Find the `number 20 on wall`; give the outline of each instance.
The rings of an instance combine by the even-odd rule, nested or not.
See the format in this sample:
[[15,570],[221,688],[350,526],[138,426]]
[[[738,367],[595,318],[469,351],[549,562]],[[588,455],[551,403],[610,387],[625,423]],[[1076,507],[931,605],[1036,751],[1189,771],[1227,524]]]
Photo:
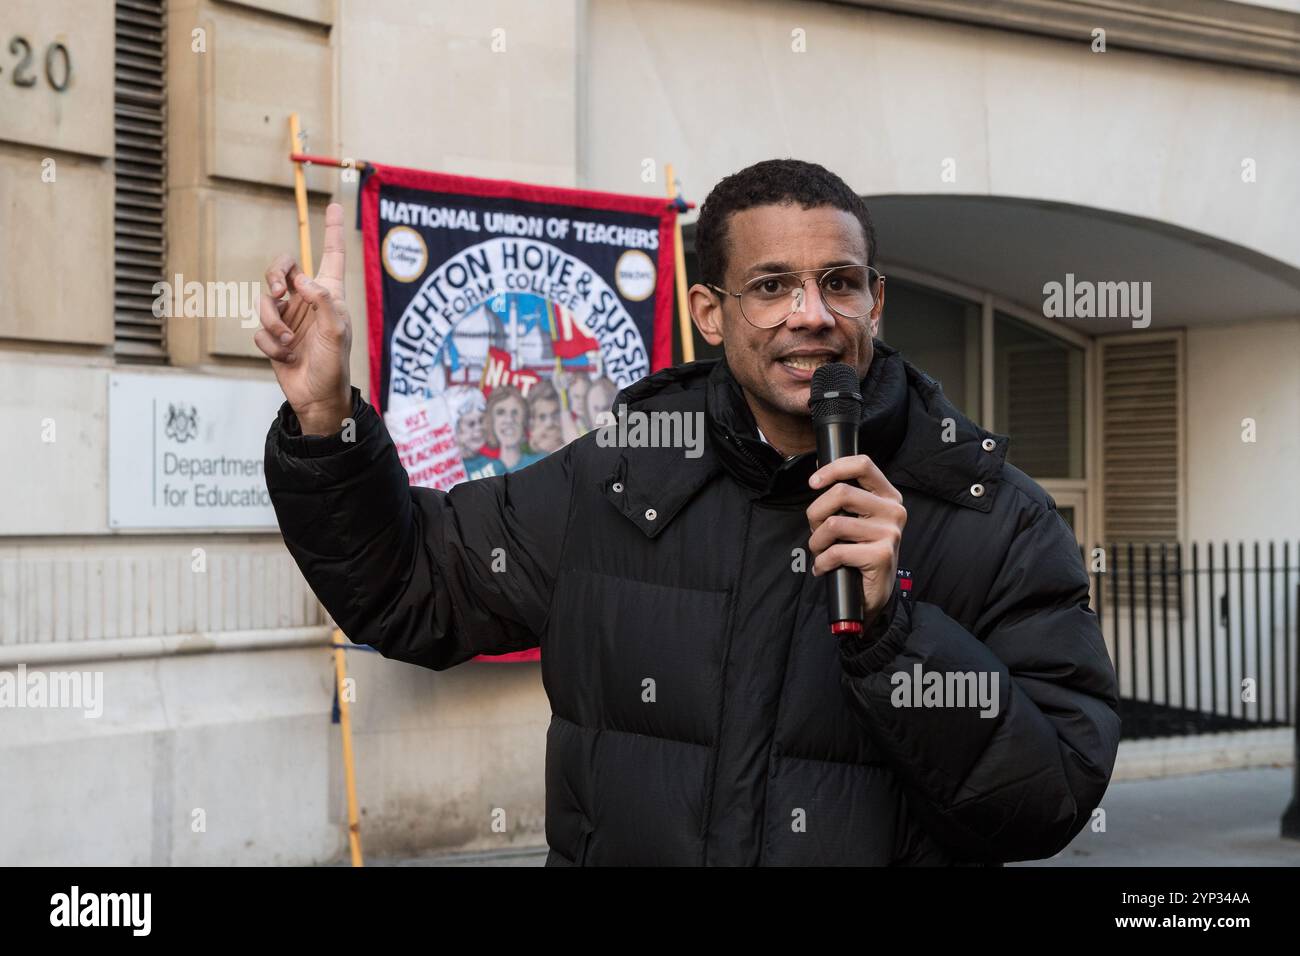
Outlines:
[[[44,55],[44,74],[48,85],[58,93],[67,90],[71,75],[71,65],[69,53],[65,45],[59,42],[53,42],[46,47]],[[34,87],[39,79],[33,69],[33,50],[28,40],[21,36],[13,36],[9,41],[8,50],[11,55],[17,58],[11,68],[12,84],[21,87]]]

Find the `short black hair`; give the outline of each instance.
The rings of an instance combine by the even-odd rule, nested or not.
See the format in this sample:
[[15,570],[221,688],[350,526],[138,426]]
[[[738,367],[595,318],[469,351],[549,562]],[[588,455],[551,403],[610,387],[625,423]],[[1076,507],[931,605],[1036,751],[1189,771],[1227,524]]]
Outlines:
[[695,247],[702,281],[719,286],[726,286],[728,223],[733,213],[759,206],[775,204],[796,204],[806,209],[829,206],[848,212],[858,219],[864,231],[869,265],[875,266],[877,246],[874,228],[866,203],[838,176],[821,165],[793,159],[775,159],[762,161],[724,178],[710,191],[702,207],[695,229]]

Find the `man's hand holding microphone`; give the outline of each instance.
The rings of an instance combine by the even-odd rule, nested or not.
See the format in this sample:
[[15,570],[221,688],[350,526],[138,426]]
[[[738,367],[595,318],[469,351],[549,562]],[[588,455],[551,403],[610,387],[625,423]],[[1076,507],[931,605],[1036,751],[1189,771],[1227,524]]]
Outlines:
[[894,593],[899,551],[907,516],[902,496],[868,455],[858,453],[858,442],[863,403],[856,370],[845,364],[832,363],[819,367],[812,378],[810,403],[817,440],[819,469],[808,480],[813,489],[825,489],[806,511],[811,533],[808,545],[814,557],[813,573],[818,576],[828,574],[828,608],[832,634],[869,634]]

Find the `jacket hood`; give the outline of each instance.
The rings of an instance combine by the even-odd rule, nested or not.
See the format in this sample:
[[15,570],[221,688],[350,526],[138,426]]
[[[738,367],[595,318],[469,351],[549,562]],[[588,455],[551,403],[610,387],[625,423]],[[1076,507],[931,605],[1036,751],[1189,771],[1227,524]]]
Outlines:
[[[636,473],[635,487],[656,492],[628,505],[629,516],[652,536],[711,477],[723,469],[753,496],[770,501],[806,504],[816,496],[806,481],[816,467],[816,452],[807,452],[787,460],[759,437],[752,411],[724,358],[683,364],[664,369],[623,389],[615,399],[615,410],[624,403],[629,410],[702,412],[707,436],[701,456],[687,459],[680,448],[624,448],[619,474]],[[904,359],[900,351],[875,338],[873,360],[860,386],[864,399],[859,438],[860,449],[874,459],[895,487],[915,489],[951,503],[985,512],[993,506],[1009,439],[979,427],[951,404],[936,381]],[[645,521],[645,509],[651,509],[657,520]]]

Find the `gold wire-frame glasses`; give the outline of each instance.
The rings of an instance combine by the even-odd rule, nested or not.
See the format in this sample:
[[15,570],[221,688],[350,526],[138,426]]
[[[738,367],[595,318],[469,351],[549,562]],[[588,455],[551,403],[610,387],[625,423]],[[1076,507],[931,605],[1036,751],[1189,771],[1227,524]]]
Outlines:
[[736,297],[743,317],[753,326],[764,329],[777,327],[797,312],[803,311],[807,278],[799,278],[812,272],[815,276],[824,302],[835,313],[848,319],[860,319],[869,315],[875,303],[877,291],[886,277],[872,266],[850,263],[822,269],[813,269],[760,275],[748,281],[739,292],[731,292],[710,283],[705,284],[719,294]]

